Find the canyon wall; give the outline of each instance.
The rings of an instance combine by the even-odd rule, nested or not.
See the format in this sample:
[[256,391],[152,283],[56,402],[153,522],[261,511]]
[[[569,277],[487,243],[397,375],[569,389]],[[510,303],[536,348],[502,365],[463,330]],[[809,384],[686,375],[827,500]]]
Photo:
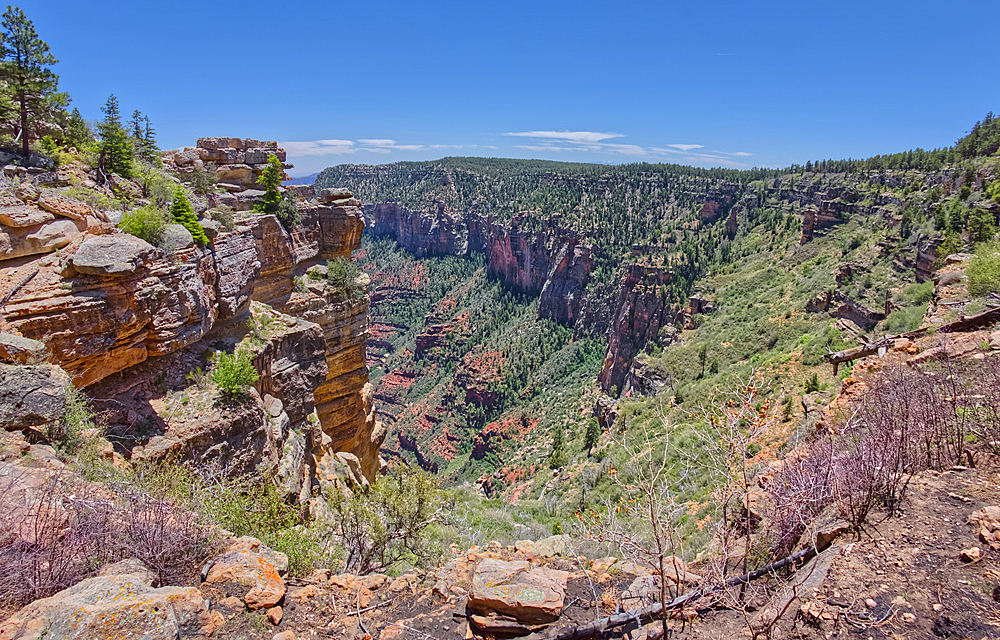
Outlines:
[[393,203],[380,203],[364,207],[368,227],[373,234],[389,236],[417,257],[460,255],[476,252],[484,254],[489,274],[518,290],[539,295],[538,318],[550,318],[564,324],[573,324],[580,316],[585,291],[593,265],[591,247],[582,243],[576,233],[560,227],[558,217],[546,218],[538,230],[523,230],[524,219],[516,217],[505,225],[471,211],[462,215],[450,214],[440,205],[435,211],[412,211]]
[[75,233],[65,244],[40,258],[0,261],[0,275],[11,285],[3,309],[2,330],[45,342],[51,362],[63,366],[77,387],[97,389],[126,388],[146,362],[150,371],[155,358],[192,350],[202,352],[217,340],[247,331],[243,324],[253,300],[314,327],[267,346],[258,353],[256,365],[262,376],[257,396],[280,400],[282,419],[302,428],[315,407],[320,429],[313,443],[299,443],[298,450],[309,450],[315,460],[311,463],[319,475],[334,452],[356,454],[365,476],[372,481],[379,467],[378,450],[385,433],[376,422],[364,353],[368,330],[367,279],[361,297],[349,298],[322,279],[301,278],[309,268],[322,268],[327,260],[348,256],[359,247],[364,222],[359,203],[344,191],[327,190],[317,199],[299,204],[302,223],[289,234],[274,216],[252,213],[239,218],[231,231],[204,221],[211,240],[204,249],[192,243],[178,247],[170,254],[108,226],[93,225],[89,231]]

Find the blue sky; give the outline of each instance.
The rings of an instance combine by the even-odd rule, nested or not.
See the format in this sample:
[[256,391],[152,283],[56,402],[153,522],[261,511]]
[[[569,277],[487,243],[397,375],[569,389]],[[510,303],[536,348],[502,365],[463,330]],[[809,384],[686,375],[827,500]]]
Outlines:
[[496,2],[192,2],[54,1],[20,3],[60,61],[55,70],[85,118],[97,118],[109,93],[116,94],[126,115],[136,108],[151,117],[163,149],[192,145],[200,136],[225,135],[281,141],[300,176],[339,163],[379,163],[457,155],[515,157],[594,162],[674,162],[704,166],[784,166],[812,159],[857,157],[950,145],[989,110],[1000,111],[994,27],[1000,22],[1000,3],[995,1],[741,2],[548,2],[544,0]]

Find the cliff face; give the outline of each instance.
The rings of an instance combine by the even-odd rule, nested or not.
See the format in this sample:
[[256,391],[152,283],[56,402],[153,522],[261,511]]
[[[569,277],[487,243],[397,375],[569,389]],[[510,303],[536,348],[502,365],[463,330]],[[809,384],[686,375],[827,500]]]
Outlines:
[[582,244],[575,234],[559,227],[558,218],[548,218],[539,231],[523,230],[523,219],[515,218],[507,225],[500,224],[490,217],[483,217],[471,211],[461,216],[449,215],[440,205],[435,211],[412,211],[393,203],[383,203],[364,207],[371,233],[390,236],[417,257],[452,255],[465,255],[472,251],[484,253],[489,274],[522,291],[540,295],[538,316],[571,325],[579,318],[585,290],[594,264],[590,247]]
[[662,268],[632,265],[621,282],[617,298],[611,308],[617,310],[609,334],[609,344],[598,380],[605,391],[614,388],[623,393],[631,386],[630,373],[634,357],[650,342],[658,342],[660,329],[675,321],[674,313],[664,302],[659,290],[660,286],[669,282],[670,273]]
[[258,356],[257,369],[263,374],[260,395],[279,399],[292,426],[302,424],[315,405],[322,431],[312,448],[318,468],[330,453],[346,451],[358,456],[366,477],[373,479],[378,468],[378,448],[384,435],[375,422],[364,352],[368,329],[368,295],[349,300],[322,280],[303,292],[296,292],[294,277],[329,259],[348,256],[359,247],[364,223],[359,204],[349,193],[324,193],[320,198],[300,205],[302,224],[289,235],[273,215],[252,214],[240,220],[233,230],[219,232],[205,249],[190,245],[169,255],[139,239],[120,232],[78,234],[59,250],[29,263],[0,262],[0,272],[8,282],[24,282],[5,303],[3,323],[7,329],[47,343],[50,361],[64,367],[78,387],[93,386],[118,373],[120,378],[152,357],[172,354],[205,340],[205,344],[226,332],[236,318],[245,314],[252,299],[263,302],[280,311],[313,323],[319,342],[301,335],[292,342],[268,346],[268,353]]

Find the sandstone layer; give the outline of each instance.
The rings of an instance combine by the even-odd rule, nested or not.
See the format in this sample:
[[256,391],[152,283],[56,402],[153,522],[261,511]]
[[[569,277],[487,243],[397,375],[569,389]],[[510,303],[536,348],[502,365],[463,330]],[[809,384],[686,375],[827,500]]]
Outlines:
[[[46,343],[49,362],[63,367],[77,387],[89,387],[121,372],[127,380],[129,370],[153,357],[171,354],[205,341],[234,322],[242,323],[252,299],[266,303],[278,311],[303,318],[314,330],[305,329],[281,342],[273,342],[258,356],[257,367],[263,375],[258,395],[280,399],[292,427],[305,425],[306,416],[316,408],[322,432],[311,440],[304,437],[292,447],[298,459],[314,453],[313,469],[329,453],[346,450],[361,459],[364,475],[371,481],[378,468],[378,448],[384,435],[376,425],[364,351],[368,330],[367,281],[359,298],[349,299],[329,285],[296,292],[296,281],[310,268],[358,249],[364,222],[358,203],[345,190],[327,190],[317,199],[300,203],[301,224],[288,233],[273,215],[253,214],[242,216],[232,230],[218,229],[207,247],[192,246],[167,254],[137,238],[103,227],[104,236],[78,232],[59,250],[28,262],[0,261],[0,274],[9,286],[2,330]],[[280,151],[272,146],[238,139],[202,139],[193,155],[167,155],[183,167],[187,156],[211,159],[238,148],[246,162],[261,163],[257,150]],[[206,432],[194,438],[202,449],[215,447],[229,438]],[[300,488],[306,479],[298,478],[292,483]],[[287,446],[287,438],[278,438],[278,445]]]

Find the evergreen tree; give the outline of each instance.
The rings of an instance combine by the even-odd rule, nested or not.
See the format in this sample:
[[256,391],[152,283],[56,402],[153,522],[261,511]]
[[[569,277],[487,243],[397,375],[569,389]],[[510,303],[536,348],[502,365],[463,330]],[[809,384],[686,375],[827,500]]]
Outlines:
[[178,185],[176,188],[174,200],[170,208],[170,212],[175,222],[182,225],[190,232],[196,243],[200,246],[204,246],[208,243],[208,239],[204,232],[183,189]]
[[975,242],[985,242],[992,239],[996,232],[996,228],[994,214],[985,208],[975,207],[968,216],[967,225],[971,238]]
[[564,439],[563,428],[560,426],[556,426],[553,434],[552,451],[549,462],[551,468],[556,469],[565,466],[568,462],[568,456],[564,449]]
[[601,430],[598,422],[596,418],[591,417],[587,423],[584,440],[584,451],[590,456],[593,448],[599,441]]
[[74,108],[73,112],[69,115],[65,129],[65,136],[64,141],[67,146],[81,148],[93,141],[93,134],[88,124],[82,117],[78,109]]
[[[2,15],[0,41],[0,78],[7,83],[19,111],[20,133],[23,154],[26,158],[30,154],[29,142],[40,137],[34,127],[40,115],[51,106],[47,100],[56,93],[59,77],[47,67],[59,62],[50,52],[48,45],[39,38],[32,23],[20,8],[8,6]],[[69,101],[63,95],[61,101]]]
[[120,176],[126,178],[132,177],[132,149],[128,135],[122,125],[117,98],[112,94],[102,109],[106,117],[98,126],[102,144],[99,162],[99,166],[102,171],[115,173]]
[[265,194],[262,198],[262,202],[254,206],[255,211],[275,215],[286,230],[290,231],[301,222],[295,196],[290,191],[282,194],[280,190],[284,175],[282,166],[276,155],[270,154],[268,158],[268,165],[257,180],[257,184],[265,188]]
[[142,137],[142,143],[147,159],[155,164],[159,165],[159,148],[156,142],[155,134],[155,130],[152,126],[148,115],[144,117],[144,123]]
[[260,203],[255,206],[255,211],[268,214],[276,214],[281,200],[280,189],[282,184],[283,172],[281,164],[276,155],[270,154],[268,157],[268,165],[262,172],[256,183],[265,189],[265,194],[262,198]]

